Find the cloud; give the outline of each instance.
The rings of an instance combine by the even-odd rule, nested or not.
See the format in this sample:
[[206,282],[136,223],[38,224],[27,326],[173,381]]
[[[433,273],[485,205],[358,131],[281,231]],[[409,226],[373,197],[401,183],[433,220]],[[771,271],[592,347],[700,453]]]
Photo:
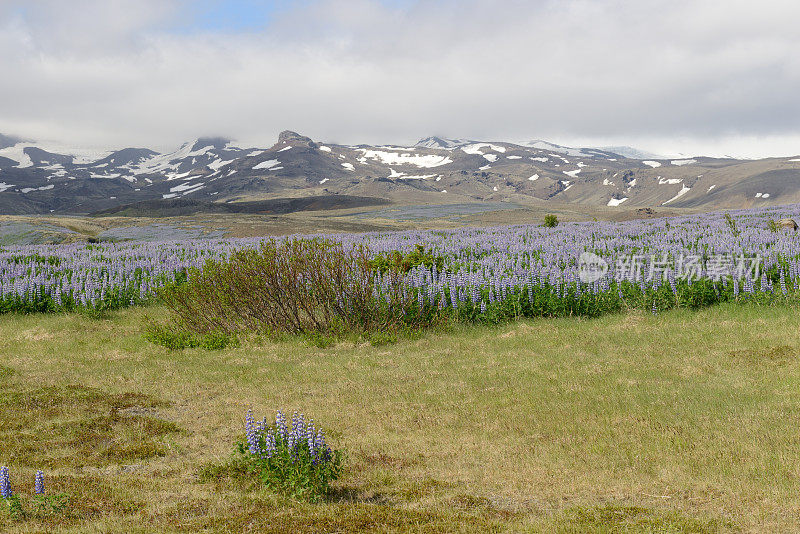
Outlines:
[[800,137],[800,62],[799,3],[770,0],[759,2],[696,0],[519,1],[435,0],[388,4],[372,0],[325,0],[297,3],[276,13],[263,31],[173,31],[176,21],[191,20],[192,3],[175,0],[0,2],[0,132],[85,144],[170,146],[197,135],[220,134],[260,144],[270,143],[281,129],[293,129],[323,140],[345,142],[408,142],[430,134],[487,139],[549,139],[564,142],[626,143],[689,152],[731,147],[754,155],[791,147]]

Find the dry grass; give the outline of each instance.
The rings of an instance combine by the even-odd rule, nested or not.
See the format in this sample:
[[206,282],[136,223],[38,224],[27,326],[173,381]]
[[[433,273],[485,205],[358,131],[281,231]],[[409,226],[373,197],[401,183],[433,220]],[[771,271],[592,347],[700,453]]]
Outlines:
[[[800,322],[794,309],[721,306],[698,312],[609,316],[594,320],[541,320],[516,323],[499,328],[458,328],[383,347],[342,343],[324,350],[294,340],[258,345],[250,343],[218,352],[191,350],[171,352],[143,341],[140,332],[143,310],[123,311],[101,321],[79,316],[0,316],[0,374],[5,402],[17,398],[17,410],[1,409],[3,444],[28,433],[23,445],[0,449],[0,464],[10,464],[13,476],[29,477],[41,463],[55,476],[50,487],[73,494],[73,510],[61,527],[79,531],[425,532],[524,531],[537,532],[732,532],[797,531],[800,525]],[[267,494],[249,482],[227,478],[203,482],[197,477],[203,466],[224,464],[242,433],[243,413],[250,404],[259,415],[279,409],[304,411],[329,429],[332,442],[348,451],[348,469],[330,503],[319,505],[291,503]],[[101,421],[100,442],[121,448],[149,442],[136,459],[116,457],[64,438],[79,424]],[[43,518],[23,523],[0,519],[2,531],[46,530],[56,524]],[[24,402],[55,391],[65,400],[54,411]]]

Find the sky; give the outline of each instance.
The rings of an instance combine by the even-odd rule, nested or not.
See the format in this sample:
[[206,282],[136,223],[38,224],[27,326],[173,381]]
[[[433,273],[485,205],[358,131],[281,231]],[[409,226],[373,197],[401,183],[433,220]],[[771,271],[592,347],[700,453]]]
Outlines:
[[410,144],[428,135],[513,142],[541,139],[572,146],[628,145],[666,155],[725,155],[752,157],[800,155],[800,2],[783,0],[490,0],[230,0],[0,0],[0,133],[79,146],[109,147],[144,146],[166,151],[199,136],[225,136],[247,146],[270,146],[285,128],[330,143]]

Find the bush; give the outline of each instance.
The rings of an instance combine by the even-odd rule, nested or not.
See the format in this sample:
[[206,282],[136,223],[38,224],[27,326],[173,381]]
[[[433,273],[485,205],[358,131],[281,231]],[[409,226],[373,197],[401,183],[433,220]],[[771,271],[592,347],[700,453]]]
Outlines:
[[246,439],[238,444],[237,449],[245,463],[247,471],[258,476],[266,486],[277,493],[300,500],[317,501],[327,495],[330,490],[330,483],[340,476],[342,468],[342,453],[331,449],[327,444],[322,429],[316,429],[313,422],[305,422],[303,415],[294,414],[290,429],[283,414],[278,410],[274,424],[268,425],[266,419],[258,423],[254,421],[251,409],[246,416]]
[[550,228],[556,227],[559,223],[557,216],[552,214],[549,214],[544,217],[544,226]]
[[[368,252],[364,247],[346,248],[341,244],[319,239],[294,239],[279,242],[271,240],[262,244],[260,248],[235,252],[228,260],[207,262],[203,269],[189,270],[187,283],[170,285],[160,291],[160,296],[176,319],[171,331],[205,335],[270,334],[283,333],[300,334],[389,331],[420,325],[431,318],[424,315],[407,313],[413,302],[403,285],[403,273],[391,271],[380,273],[370,265]],[[167,339],[168,334],[163,331],[151,337]]]

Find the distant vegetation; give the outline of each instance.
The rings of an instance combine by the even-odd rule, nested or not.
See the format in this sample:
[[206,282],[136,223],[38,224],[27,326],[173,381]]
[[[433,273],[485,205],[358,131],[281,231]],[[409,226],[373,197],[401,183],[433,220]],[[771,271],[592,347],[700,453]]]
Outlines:
[[552,214],[549,214],[544,217],[544,226],[549,228],[553,228],[557,226],[559,223],[557,216]]

